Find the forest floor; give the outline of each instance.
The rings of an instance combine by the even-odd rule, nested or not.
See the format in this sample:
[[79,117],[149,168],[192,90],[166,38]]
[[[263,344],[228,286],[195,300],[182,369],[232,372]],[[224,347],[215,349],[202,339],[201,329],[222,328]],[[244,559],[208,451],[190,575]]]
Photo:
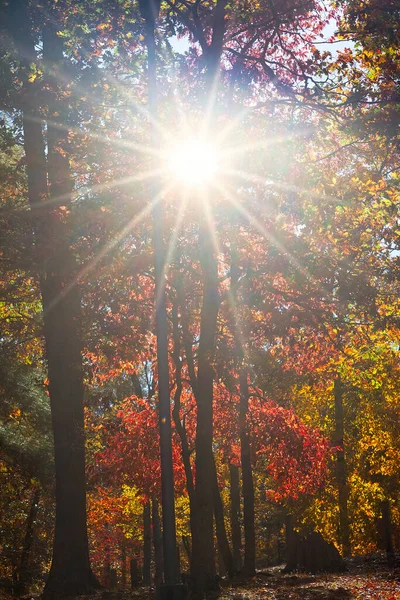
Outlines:
[[[233,581],[222,580],[220,593],[214,595],[212,600],[400,600],[400,568],[390,569],[380,560],[374,560],[370,562],[363,561],[358,563],[352,561],[347,571],[339,574],[322,574],[312,575],[303,573],[289,574],[283,574],[281,570],[283,566],[270,568],[258,572],[254,579],[243,581]],[[80,596],[78,600],[154,600],[156,591],[145,588],[140,588],[135,591],[122,590],[110,591],[102,591],[90,596]],[[39,596],[26,596],[23,600],[39,600]]]
[[310,575],[306,574],[282,574],[279,568],[268,569],[257,573],[256,577],[250,582],[233,584],[222,591],[220,600],[343,600],[347,599],[362,600],[400,600],[400,570],[390,570],[383,567],[373,568],[362,565],[358,567],[352,566],[346,573]]

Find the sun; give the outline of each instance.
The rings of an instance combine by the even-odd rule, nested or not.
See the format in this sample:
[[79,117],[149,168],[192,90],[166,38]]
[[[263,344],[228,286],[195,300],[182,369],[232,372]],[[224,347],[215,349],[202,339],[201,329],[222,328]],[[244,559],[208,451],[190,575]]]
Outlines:
[[166,166],[167,174],[181,184],[188,187],[200,187],[211,183],[215,180],[218,170],[218,152],[216,147],[212,142],[197,138],[189,138],[180,141],[170,147],[167,153],[166,160]]

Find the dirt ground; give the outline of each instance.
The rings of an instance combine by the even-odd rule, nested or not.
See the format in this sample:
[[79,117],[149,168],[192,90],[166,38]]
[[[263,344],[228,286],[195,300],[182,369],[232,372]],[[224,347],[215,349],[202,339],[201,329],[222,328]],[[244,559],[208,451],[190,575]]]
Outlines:
[[[281,567],[275,567],[259,571],[254,579],[243,581],[239,579],[232,581],[221,581],[221,588],[220,593],[213,596],[212,600],[363,600],[400,600],[400,568],[389,569],[380,561],[360,561],[351,563],[346,573],[336,574],[323,574],[313,575],[300,573],[294,574],[281,574]],[[141,588],[132,592],[127,590],[109,591],[103,591],[91,596],[80,596],[78,600],[154,600],[156,591],[145,588]],[[23,600],[39,600],[39,596],[26,596]]]
[[400,570],[377,569],[353,568],[344,574],[330,574],[310,575],[304,574],[282,575],[278,569],[271,569],[258,573],[254,580],[242,587],[239,583],[223,590],[220,600],[272,600],[343,600],[347,599],[362,600],[400,600]]

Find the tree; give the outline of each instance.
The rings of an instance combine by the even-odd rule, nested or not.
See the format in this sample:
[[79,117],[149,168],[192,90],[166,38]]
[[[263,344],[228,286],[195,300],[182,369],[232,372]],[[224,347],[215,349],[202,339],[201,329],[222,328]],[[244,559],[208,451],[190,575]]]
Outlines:
[[44,333],[49,376],[49,387],[54,439],[56,479],[56,523],[52,565],[45,592],[50,596],[60,593],[80,593],[91,590],[96,584],[90,568],[86,523],[85,474],[83,420],[83,376],[79,327],[80,309],[80,298],[75,280],[77,269],[69,238],[68,223],[73,185],[66,151],[68,106],[60,82],[64,61],[62,40],[58,37],[55,24],[59,16],[57,12],[52,13],[53,21],[46,21],[42,30],[43,53],[46,71],[43,76],[43,89],[47,89],[47,104],[46,109],[48,158],[46,163],[45,148],[42,127],[43,114],[39,98],[40,89],[36,76],[31,77],[31,70],[39,68],[34,43],[34,26],[30,19],[27,3],[22,1],[9,5],[8,22],[17,54],[18,75],[22,85],[18,108],[22,112],[29,201],[33,213],[36,257],[43,307]]

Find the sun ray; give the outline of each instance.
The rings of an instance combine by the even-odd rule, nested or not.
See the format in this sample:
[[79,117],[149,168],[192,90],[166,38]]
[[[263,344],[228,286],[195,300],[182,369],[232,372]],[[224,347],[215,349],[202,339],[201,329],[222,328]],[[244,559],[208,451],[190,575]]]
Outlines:
[[238,169],[232,169],[226,168],[223,172],[227,175],[243,179],[252,183],[263,184],[269,183],[282,190],[297,193],[301,193],[306,192],[309,196],[311,198],[318,200],[324,199],[339,202],[341,201],[340,197],[327,194],[322,195],[316,193],[309,189],[299,187],[294,185],[281,182],[273,178],[269,178]]
[[175,251],[177,241],[181,228],[181,226],[187,205],[188,201],[187,194],[185,194],[179,204],[178,212],[172,234],[168,243],[165,261],[164,262],[163,270],[161,278],[161,283],[156,300],[157,306],[160,301],[161,295],[165,287],[165,283],[168,272],[173,255]]
[[[124,237],[148,215],[150,214],[154,207],[154,205],[161,201],[162,197],[167,194],[170,188],[164,189],[149,203],[133,218],[124,226],[120,232],[101,249],[99,253],[84,266],[73,280],[63,289],[63,297],[67,294],[99,263]],[[61,299],[60,294],[50,305],[47,309],[47,313],[51,311],[58,303]]]
[[43,119],[29,114],[26,118],[31,121],[41,123],[45,120],[47,124],[55,128],[66,132],[67,133],[73,132],[82,137],[89,137],[96,141],[106,144],[110,143],[118,147],[137,151],[142,154],[153,156],[160,158],[162,157],[162,151],[154,148],[154,147],[136,143],[120,138],[111,138],[97,133],[93,131],[66,124],[61,123],[47,119]]
[[203,190],[200,195],[202,206],[206,219],[209,230],[211,235],[211,239],[214,249],[216,253],[217,257],[221,254],[221,251],[215,227],[212,210],[212,204],[209,198],[209,193]]
[[154,116],[150,110],[144,105],[132,101],[132,95],[131,91],[127,91],[118,81],[116,78],[109,73],[106,72],[105,75],[106,80],[114,86],[116,87],[119,92],[127,101],[130,106],[134,107],[137,112],[141,114],[158,134],[160,134],[164,142],[168,141],[170,133],[162,124],[160,120]]
[[[104,69],[103,73],[107,82],[109,82],[119,91],[122,96],[128,100],[129,106],[134,106],[137,111],[141,114],[162,134],[165,139],[168,135],[168,132],[163,128],[159,120],[155,119],[147,107],[139,103],[133,101],[131,92],[129,92],[120,84],[118,80],[105,70]],[[60,26],[51,14],[42,5],[40,8],[46,21],[51,21],[57,29]],[[84,91],[81,86],[76,86],[75,90],[80,94],[88,96],[90,95],[96,101],[95,95],[86,89]],[[57,79],[62,83],[66,85],[70,83],[68,79],[63,77],[60,73],[57,73]],[[83,48],[84,57],[88,57],[89,53]]]
[[180,92],[181,82],[178,78],[177,72],[175,68],[175,62],[172,49],[167,42],[167,38],[165,36],[164,42],[169,60],[170,60],[172,73],[171,80],[171,84],[173,88],[173,93],[176,101],[171,104],[175,110],[176,117],[176,121],[186,137],[189,137],[191,132],[187,113],[184,109],[184,103]]
[[[44,207],[53,206],[51,205],[60,206],[64,201],[66,202],[70,201],[75,202],[84,195],[90,193],[95,194],[106,190],[110,190],[117,187],[135,183],[143,182],[153,177],[161,175],[164,172],[161,170],[157,171],[147,171],[108,182],[91,186],[84,186],[84,193],[77,194],[78,189],[70,193],[61,195],[45,200],[34,206],[29,206],[30,211],[40,210]],[[5,214],[8,212],[12,212],[21,211],[21,209],[15,209],[7,211],[0,210],[1,214]]]
[[[214,222],[212,210],[212,205],[207,194],[204,191],[201,197],[203,209],[205,213],[207,221],[207,224],[210,230],[213,246],[217,257],[222,254]],[[239,341],[246,356],[247,351],[244,338],[240,329],[240,323],[237,316],[236,306],[232,291],[228,290],[227,296],[229,304],[231,305],[234,319],[236,332],[239,338]],[[218,193],[225,194],[225,189],[218,186],[214,186]]]
[[294,140],[302,135],[302,134],[298,132],[294,133],[267,138],[264,138],[250,143],[242,144],[236,147],[232,148],[227,147],[223,152],[224,158],[230,158],[251,152],[255,150],[266,150],[270,149],[279,144]]
[[227,290],[227,297],[229,305],[231,306],[233,318],[234,320],[235,334],[237,336],[245,359],[248,354],[247,341],[244,337],[241,326],[241,321],[238,315],[237,304],[238,304],[233,293],[232,289]]
[[212,129],[211,124],[215,118],[214,109],[216,102],[217,97],[220,78],[219,70],[217,70],[213,77],[210,87],[208,91],[208,99],[205,106],[204,117],[202,121],[202,125],[200,129],[200,133],[203,138],[206,139],[208,138]]
[[238,199],[236,199],[233,193],[229,192],[227,188],[221,186],[216,183],[220,191],[233,206],[247,219],[250,224],[285,256],[293,267],[300,273],[313,285],[329,297],[329,293],[320,282],[313,277],[309,272],[308,269],[301,264],[274,235],[273,235],[250,213],[248,209],[244,207]]

